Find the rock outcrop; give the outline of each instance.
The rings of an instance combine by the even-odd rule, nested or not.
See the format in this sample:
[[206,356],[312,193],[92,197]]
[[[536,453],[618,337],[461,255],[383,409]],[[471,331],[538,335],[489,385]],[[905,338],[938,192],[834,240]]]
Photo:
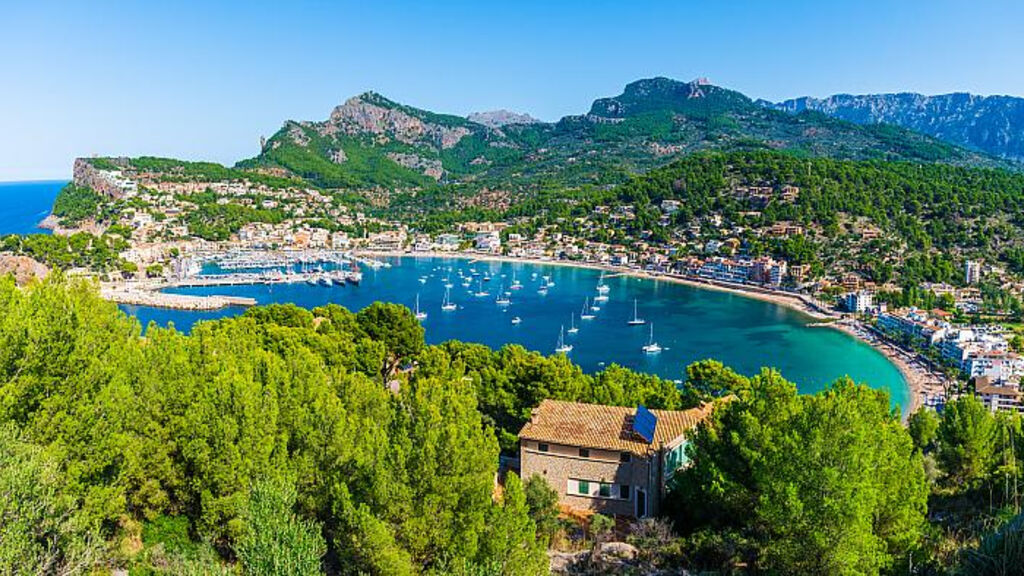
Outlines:
[[27,256],[20,256],[0,254],[0,277],[9,275],[13,275],[17,284],[22,285],[26,284],[34,279],[42,279],[48,277],[50,270],[45,265]]

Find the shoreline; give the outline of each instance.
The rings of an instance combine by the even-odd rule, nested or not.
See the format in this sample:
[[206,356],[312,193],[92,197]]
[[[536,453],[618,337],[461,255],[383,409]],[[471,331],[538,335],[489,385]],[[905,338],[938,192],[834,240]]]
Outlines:
[[410,252],[354,251],[352,255],[367,258],[401,257],[472,260],[572,267],[598,270],[643,279],[675,283],[701,289],[720,291],[777,305],[807,316],[811,320],[818,321],[807,325],[837,330],[870,347],[885,357],[900,373],[907,391],[908,407],[900,406],[903,420],[925,404],[926,396],[930,394],[942,394],[942,384],[934,382],[934,375],[923,373],[913,365],[913,360],[907,360],[901,351],[873,336],[869,336],[865,328],[855,329],[839,314],[824,312],[801,295],[780,293],[753,286],[741,286],[711,281],[704,281],[672,274],[657,274],[635,269],[594,263],[512,257],[499,255],[458,252]]
[[[916,363],[914,358],[905,358],[907,353],[880,339],[869,331],[863,324],[822,308],[806,295],[777,291],[756,286],[747,286],[672,274],[648,272],[640,269],[589,262],[516,257],[485,253],[428,251],[422,252],[355,250],[350,253],[354,259],[401,258],[425,258],[472,261],[495,262],[541,266],[560,266],[603,271],[614,275],[679,284],[698,289],[719,291],[776,305],[805,316],[808,321],[806,326],[831,328],[839,331],[879,352],[900,372],[908,397],[907,407],[901,406],[904,419],[923,405],[929,395],[942,394],[942,383],[930,372]],[[155,282],[129,289],[108,286],[108,299],[130,304],[190,310],[210,310],[232,305],[251,305],[255,302],[227,302],[231,297],[209,296],[163,299],[156,295],[166,296],[162,289],[175,286],[176,282]]]

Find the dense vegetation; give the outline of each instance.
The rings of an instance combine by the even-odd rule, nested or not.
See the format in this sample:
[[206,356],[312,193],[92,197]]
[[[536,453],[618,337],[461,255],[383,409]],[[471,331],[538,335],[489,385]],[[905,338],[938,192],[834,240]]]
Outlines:
[[[737,233],[746,251],[753,255],[769,253],[796,263],[813,264],[824,270],[840,263],[881,284],[900,277],[905,284],[917,285],[921,281],[958,282],[963,258],[1002,258],[1012,270],[1024,270],[1024,237],[1019,228],[1024,219],[1024,175],[1017,172],[916,163],[802,158],[781,152],[749,151],[694,154],[608,190],[593,188],[567,192],[543,192],[495,217],[520,220],[518,231],[528,232],[542,225],[553,225],[565,232],[579,234],[575,219],[585,217],[595,224],[588,238],[600,242],[669,241],[668,230],[675,229],[683,241],[691,239],[689,226],[698,225],[703,241]],[[737,187],[764,186],[777,189],[785,185],[799,186],[799,196],[793,201],[752,199],[737,192]],[[806,232],[790,238],[769,238],[756,232],[781,221],[800,225]],[[636,218],[615,221],[607,214],[594,214],[595,206],[635,206]],[[662,201],[677,200],[681,203],[666,227],[660,224]],[[440,213],[427,220],[428,224],[458,217],[453,213]],[[865,230],[877,233],[877,238],[865,239]],[[712,218],[721,217],[722,225],[711,225]]]
[[30,257],[52,268],[65,270],[72,268],[87,268],[91,270],[104,271],[134,266],[121,260],[119,253],[128,248],[128,243],[122,236],[110,234],[98,236],[84,232],[79,232],[68,236],[42,234],[20,235],[9,235],[0,237],[0,253],[5,253]]
[[[815,396],[798,396],[795,387],[770,370],[748,379],[711,360],[692,365],[682,393],[670,383],[617,368],[589,377],[562,357],[547,358],[511,346],[499,351],[458,343],[425,347],[421,327],[404,307],[377,303],[355,314],[333,304],[310,312],[290,305],[254,308],[241,317],[197,324],[190,336],[151,325],[143,339],[138,324],[98,297],[91,285],[56,278],[21,289],[0,280],[0,490],[15,497],[0,499],[0,573],[77,574],[99,566],[125,566],[135,574],[312,574],[541,574],[548,568],[544,550],[567,526],[555,516],[553,494],[543,481],[507,476],[500,498],[493,495],[500,443],[511,449],[512,434],[540,399],[547,397],[674,408],[729,393],[730,397],[687,448],[694,465],[674,477],[668,513],[680,537],[659,523],[640,523],[629,538],[642,549],[638,567],[799,574],[901,574],[912,561],[918,574],[941,574],[962,565],[970,574],[1013,563],[1006,544],[1020,538],[1020,521],[1006,523],[1018,506],[1021,465],[1013,450],[1024,440],[1020,416],[990,415],[972,398],[955,401],[940,418],[926,411],[915,415],[906,431],[883,393],[842,380]],[[612,524],[596,516],[589,533],[606,534]],[[937,522],[925,522],[926,498]]]
[[[421,123],[422,133],[415,137],[390,133],[388,127],[363,132],[339,127],[337,118],[322,122],[288,122],[273,136],[259,157],[239,163],[239,168],[279,167],[320,186],[348,188],[438,188],[422,169],[399,165],[388,154],[414,155],[425,161],[439,162],[445,173],[439,185],[451,193],[489,190],[528,191],[539,186],[573,187],[621,181],[629,174],[654,168],[681,154],[704,150],[776,149],[798,156],[943,162],[961,165],[1007,166],[1011,165],[898,127],[875,125],[861,126],[814,113],[792,115],[763,107],[740,93],[714,86],[656,78],[629,83],[621,96],[597,100],[587,115],[566,117],[557,122],[509,125],[494,129],[459,118],[402,105],[370,92],[354,100]],[[466,133],[452,145],[442,145],[436,133],[442,130],[460,130]],[[338,150],[345,152],[345,160],[334,159]]]
[[73,183],[69,183],[61,189],[56,198],[52,210],[52,214],[57,217],[62,225],[73,226],[84,220],[98,217],[100,207],[103,202],[103,196],[88,187],[78,186]]

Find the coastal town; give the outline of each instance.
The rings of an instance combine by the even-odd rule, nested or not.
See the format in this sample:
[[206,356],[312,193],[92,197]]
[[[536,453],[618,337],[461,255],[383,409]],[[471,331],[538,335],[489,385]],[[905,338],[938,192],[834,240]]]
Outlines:
[[[119,255],[128,267],[102,276],[103,296],[123,304],[202,310],[255,304],[251,299],[223,296],[188,296],[160,291],[171,286],[213,286],[246,283],[305,282],[358,282],[361,266],[379,266],[382,256],[423,255],[575,265],[735,292],[803,311],[814,325],[842,330],[880,350],[901,370],[912,393],[910,411],[922,405],[937,407],[963,393],[975,393],[990,410],[1023,410],[1020,381],[1024,371],[1018,338],[993,314],[983,315],[984,302],[978,284],[993,277],[1005,285],[1011,282],[1002,269],[974,260],[966,260],[959,285],[931,283],[920,287],[943,303],[931,308],[894,307],[880,296],[899,288],[875,284],[854,270],[823,270],[770,255],[750,255],[746,240],[752,231],[729,225],[716,215],[678,228],[672,218],[683,207],[678,200],[661,201],[658,225],[672,232],[667,239],[648,238],[601,242],[592,239],[600,226],[615,228],[637,218],[632,205],[596,205],[591,216],[536,227],[529,233],[521,222],[463,221],[442,232],[423,233],[412,223],[385,219],[345,205],[324,192],[279,181],[281,174],[267,175],[270,180],[213,179],[163,167],[144,168],[125,159],[78,159],[73,185],[92,192],[118,209],[104,222],[92,217],[71,222],[55,214],[46,221],[58,233],[111,230],[127,236],[129,247]],[[792,185],[736,187],[734,193],[758,206],[796,201],[801,191]],[[752,233],[769,240],[799,237],[810,232],[795,223],[778,222]],[[204,210],[246,210],[232,225],[220,230],[195,215]],[[205,263],[228,263],[224,274],[201,273]],[[863,230],[866,237],[877,238],[881,231]],[[321,264],[332,263],[330,274]]]

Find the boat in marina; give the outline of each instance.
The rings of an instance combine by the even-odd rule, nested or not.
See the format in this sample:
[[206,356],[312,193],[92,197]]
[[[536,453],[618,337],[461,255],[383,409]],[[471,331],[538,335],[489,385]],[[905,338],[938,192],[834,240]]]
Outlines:
[[416,297],[415,310],[415,317],[419,320],[425,320],[428,316],[426,312],[420,310],[420,298],[418,293]]
[[495,302],[498,306],[507,306],[511,304],[511,301],[509,297],[507,292],[504,291],[504,286],[501,286],[498,292]]
[[450,296],[450,288],[446,288],[445,295],[443,302],[441,306],[442,311],[452,311],[456,310],[457,306],[451,301]]
[[565,343],[564,338],[564,325],[560,328],[560,333],[557,345],[554,352],[559,353],[567,354],[573,350],[573,345]]
[[585,298],[584,304],[581,313],[581,320],[590,320],[595,318],[595,315],[591,311],[591,307],[589,303],[589,299]]
[[579,329],[580,328],[575,325],[575,316],[574,311],[571,316],[571,320],[570,327],[566,332],[570,334],[574,334],[578,333]]
[[627,321],[627,325],[634,326],[642,325],[646,323],[644,319],[640,318],[638,315],[638,306],[637,301],[638,300],[634,299],[634,313],[633,318]]
[[333,286],[333,280],[325,274],[319,276],[317,281],[320,286],[329,287]]
[[659,354],[663,350],[661,346],[654,340],[653,330],[654,326],[652,321],[650,328],[650,334],[649,339],[647,344],[642,347],[643,353],[650,355]]

